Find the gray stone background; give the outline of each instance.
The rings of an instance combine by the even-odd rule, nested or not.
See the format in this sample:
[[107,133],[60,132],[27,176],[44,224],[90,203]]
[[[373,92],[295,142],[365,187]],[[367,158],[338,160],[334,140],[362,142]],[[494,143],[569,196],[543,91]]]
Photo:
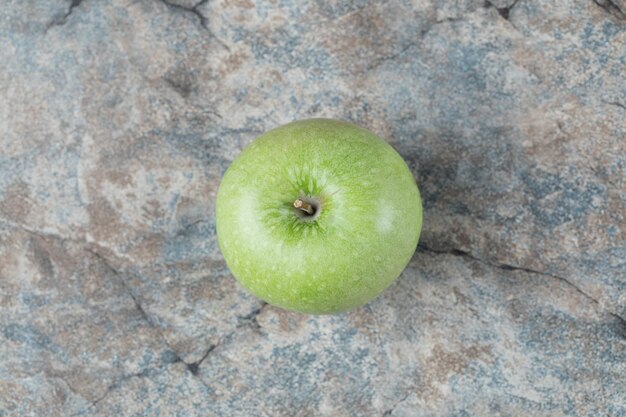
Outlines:
[[[626,0],[360,0],[354,1],[228,0],[4,0],[0,14],[0,416],[619,416],[626,416]],[[349,119],[383,136],[405,157],[422,191],[426,216],[420,248],[399,280],[379,298],[357,310],[337,316],[305,316],[276,309],[247,294],[230,276],[215,242],[214,201],[221,175],[240,150],[259,134],[277,125],[311,116]]]

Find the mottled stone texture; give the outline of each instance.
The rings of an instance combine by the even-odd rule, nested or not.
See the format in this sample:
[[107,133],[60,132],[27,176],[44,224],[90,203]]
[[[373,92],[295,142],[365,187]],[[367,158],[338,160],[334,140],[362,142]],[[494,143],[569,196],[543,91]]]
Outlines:
[[[8,0],[0,8],[0,416],[520,416],[626,416],[626,2],[622,0],[396,0],[392,1],[110,0]],[[215,242],[214,199],[222,173],[241,149],[263,131],[292,120],[319,116],[348,119],[373,130],[389,141],[407,161],[422,191],[425,211],[422,245],[399,280],[379,298],[354,312],[332,317],[311,317],[278,310],[248,295],[230,276]]]

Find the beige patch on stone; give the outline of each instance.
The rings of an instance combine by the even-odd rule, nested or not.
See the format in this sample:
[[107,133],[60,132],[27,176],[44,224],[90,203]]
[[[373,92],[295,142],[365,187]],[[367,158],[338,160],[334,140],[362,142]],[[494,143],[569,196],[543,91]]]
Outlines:
[[243,48],[230,54],[224,59],[219,62],[218,72],[220,76],[224,77],[242,68],[243,64],[250,60],[251,56]]
[[134,183],[132,176],[129,172],[120,170],[110,170],[105,173],[104,177],[112,183],[125,188],[132,186]]
[[25,224],[32,209],[34,203],[31,199],[29,186],[26,182],[19,181],[6,190],[4,200],[0,201],[0,213],[15,222]]
[[229,6],[231,5],[236,7],[248,9],[252,9],[255,8],[255,3],[250,0],[229,0],[231,1],[226,1],[224,5],[228,7]]
[[92,201],[87,208],[90,218],[90,233],[94,236],[97,241],[117,241],[120,237],[120,231],[125,230],[125,226],[122,222],[117,214],[115,209],[110,205],[108,201],[101,197],[92,196]]
[[155,261],[161,256],[165,237],[160,234],[153,234],[141,237],[138,241],[134,241],[132,247],[126,254],[130,260],[131,258],[134,266],[139,266],[143,265],[148,266],[153,265]]
[[416,391],[417,396],[426,401],[438,400],[446,396],[445,390],[451,375],[457,375],[466,374],[467,369],[472,362],[479,361],[485,363],[490,363],[493,359],[492,347],[488,345],[483,345],[461,346],[457,351],[450,351],[440,344],[436,344],[433,348],[430,355],[422,361],[421,383]]
[[262,327],[273,333],[279,333],[291,337],[297,334],[304,337],[306,334],[306,323],[309,318],[308,315],[292,312],[271,306],[267,306],[257,318],[257,320]]

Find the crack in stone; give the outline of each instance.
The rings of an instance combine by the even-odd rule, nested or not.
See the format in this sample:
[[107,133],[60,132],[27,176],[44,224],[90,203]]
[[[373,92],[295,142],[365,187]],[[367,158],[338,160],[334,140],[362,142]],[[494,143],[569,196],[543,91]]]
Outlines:
[[139,372],[123,375],[117,378],[110,384],[107,387],[102,395],[91,402],[89,406],[71,415],[73,417],[81,415],[95,406],[107,397],[110,393],[119,388],[120,388],[123,383],[134,378],[144,378],[164,371],[166,367],[179,362],[185,362],[176,354],[174,361],[165,361],[158,366],[149,367],[145,368]]
[[182,227],[176,231],[175,236],[185,236],[189,233],[190,229],[199,224],[208,223],[211,221],[208,219],[198,219]]
[[[47,232],[31,228],[23,224],[14,222],[5,218],[0,217],[0,226],[6,226],[10,228],[19,230],[28,234],[44,239],[52,239],[77,245],[83,249],[95,253],[92,248],[93,247],[113,252],[116,257],[124,257],[102,243],[91,239],[87,236],[80,238],[65,236],[59,233],[51,232]],[[104,259],[102,255],[100,259]]]
[[[263,301],[261,307],[253,310],[244,316],[237,317],[240,322],[232,332],[225,336],[222,340],[228,340],[237,333],[239,329],[244,327],[246,324],[250,324],[253,329],[257,331],[261,327],[257,321],[257,318],[269,304]],[[208,390],[213,388],[201,378],[199,374],[200,368],[201,365],[210,354],[218,347],[223,344],[221,341],[209,347],[209,348],[200,360],[192,363],[188,363],[180,360],[187,365],[187,368]]]
[[[237,317],[240,322],[236,327],[236,329],[223,338],[228,339],[236,333],[238,329],[249,323],[256,331],[261,327],[257,321],[257,318],[261,313],[269,304],[263,301],[261,307],[253,310],[246,315]],[[195,376],[198,376],[200,367],[207,357],[218,347],[223,343],[219,342],[210,346],[200,360],[192,363],[185,362],[184,360],[180,359],[186,365],[188,370]],[[207,388],[211,388],[200,378],[199,379]]]
[[[175,359],[172,363],[180,362],[184,363],[193,376],[197,376],[200,365],[219,344],[211,345],[200,360],[192,363],[185,362],[178,352],[172,348],[162,332],[161,328],[145,310],[132,290],[122,276],[122,272],[115,267],[101,254],[96,250],[91,247],[83,247],[83,250],[91,254],[109,271],[114,275],[119,278],[121,284],[129,295],[142,318],[150,327],[154,329],[167,348],[173,353]],[[89,243],[81,240],[77,240],[65,237],[61,235],[52,233],[47,233],[32,229],[20,224],[11,222],[0,218],[0,224],[5,224],[13,228],[21,230],[31,235],[41,238],[55,239],[62,242],[69,242],[83,245],[89,245]],[[249,314],[240,318],[255,323],[257,328],[261,328],[256,321],[256,317],[267,303]],[[199,223],[207,222],[209,220],[201,219],[187,226],[185,229]],[[200,381],[205,385],[204,381]]]
[[[404,46],[397,52],[380,58],[365,68],[366,72],[372,71],[385,63],[385,62],[392,61],[401,57],[412,48],[419,46],[419,42],[411,42]],[[485,0],[485,4],[484,7],[489,8],[494,8],[516,31],[520,32],[519,30],[509,19],[511,10],[515,7],[519,0],[515,0],[510,6],[503,8],[498,8],[492,4],[490,0]],[[452,17],[436,20],[425,27],[420,33],[420,37],[421,39],[436,26],[443,23],[449,23],[463,21],[466,16],[462,16],[458,17]]]
[[[395,60],[403,56],[407,52],[411,49],[420,45],[420,41],[413,41],[403,46],[398,52],[388,55],[382,57],[376,60],[370,65],[365,68],[365,71],[371,71],[381,66],[386,62]],[[464,16],[454,18],[450,17],[429,22],[429,24],[420,31],[420,40],[423,39],[426,34],[431,31],[432,28],[443,23],[448,23],[462,21],[464,18]]]
[[45,232],[30,228],[24,225],[19,223],[15,223],[7,219],[0,218],[0,224],[3,224],[11,228],[18,229],[22,231],[31,235],[46,239],[47,238],[56,239],[63,242],[85,243],[82,241],[64,236],[57,233],[53,233]]
[[194,14],[199,20],[201,27],[208,32],[210,36],[223,46],[226,50],[230,51],[230,47],[224,43],[221,39],[216,36],[208,26],[208,19],[198,8],[208,3],[208,0],[201,0],[197,3],[191,7],[186,6],[174,3],[170,0],[158,0],[171,9]]
[[520,271],[532,274],[546,276],[563,282],[574,289],[597,306],[598,310],[604,313],[608,314],[621,321],[626,327],[626,320],[618,314],[603,308],[599,301],[585,292],[580,288],[569,280],[563,277],[545,272],[529,268],[516,266],[508,264],[496,264],[474,256],[469,252],[457,249],[443,250],[438,250],[430,248],[422,244],[417,247],[423,251],[438,254],[447,254],[455,256],[459,256],[468,258],[488,266],[508,271]]
[[593,0],[594,3],[603,9],[609,14],[615,17],[620,20],[626,20],[626,11],[621,9],[621,7],[612,0]]
[[626,110],[626,105],[623,104],[617,101],[606,101],[602,100],[604,104],[615,106],[620,108],[624,110]]
[[518,32],[523,33],[519,29],[510,19],[510,14],[511,10],[515,7],[519,0],[516,0],[509,6],[501,8],[496,7],[490,0],[485,0],[485,5],[484,7],[488,8],[492,8],[496,10],[501,17],[505,20]]
[[407,400],[411,393],[411,391],[407,392],[402,398],[394,403],[392,407],[386,410],[382,415],[382,417],[387,417],[391,416],[395,409],[402,403]]
[[91,402],[91,404],[85,408],[75,413],[70,415],[70,417],[76,417],[82,415],[89,410],[95,407],[99,403],[105,399],[112,392],[121,387],[123,383],[134,378],[142,378],[146,377],[155,372],[161,370],[172,363],[176,362],[172,362],[170,363],[165,363],[164,366],[155,367],[147,368],[139,372],[120,376],[120,377],[115,380],[107,387],[102,395]]
[[485,7],[493,7],[505,20],[509,21],[510,14],[511,10],[515,7],[519,0],[516,0],[509,6],[501,8],[496,7],[490,0],[486,0],[485,3]]
[[365,68],[366,71],[371,71],[379,67],[388,61],[392,61],[402,56],[410,49],[418,45],[415,41],[403,46],[401,50],[396,53],[390,55],[384,56],[380,58],[370,65]]
[[441,19],[435,20],[434,24],[432,25],[427,29],[422,32],[422,34],[424,34],[433,26],[444,23],[452,23],[461,21],[465,19],[465,16],[462,16],[458,17],[448,17]]
[[188,98],[195,88],[192,83],[178,81],[171,78],[164,77],[163,80],[175,91],[183,98]]
[[[191,363],[184,360],[178,352],[170,345],[158,324],[154,323],[153,319],[145,310],[132,290],[121,276],[121,273],[116,269],[99,253],[91,249],[85,249],[91,253],[107,268],[116,275],[119,276],[122,284],[133,301],[137,309],[140,313],[143,319],[147,322],[149,326],[155,330],[167,348],[174,354],[175,358],[174,363],[180,362],[184,364],[189,372],[194,376],[198,375],[200,365],[221,343],[211,344],[200,360]],[[253,313],[257,312],[255,316],[259,314],[261,309],[257,309]],[[204,381],[201,381],[205,386]]]
[[261,328],[260,324],[258,323],[257,318],[261,313],[269,304],[263,301],[259,308],[252,310],[248,315],[242,316],[237,317],[239,324],[235,327],[239,328],[244,326],[248,324],[252,326],[253,329],[258,330]]
[[128,285],[126,281],[122,276],[122,273],[112,266],[106,258],[96,251],[90,248],[84,249],[98,259],[101,264],[119,278],[120,282],[132,300],[136,308],[139,312],[142,318],[149,326],[155,330],[167,348],[173,352],[176,358],[176,362],[180,361],[187,364],[174,349],[170,346],[162,332],[160,327],[145,310],[132,290]]
[[137,297],[128,285],[120,272],[110,264],[106,258],[96,251],[90,248],[86,248],[85,250],[95,256],[103,266],[119,278],[120,282],[132,300],[136,308],[140,313],[142,318],[148,323],[151,328],[155,329],[168,348],[172,350],[178,358],[179,354],[170,347],[157,324],[155,324],[138,300]]
[[164,4],[173,9],[181,10],[187,12],[191,13],[197,16],[203,28],[207,29],[207,18],[197,8],[201,6],[208,2],[208,0],[202,0],[191,7],[181,5],[176,3],[172,3],[171,1],[167,0],[159,0]]
[[622,338],[626,340],[626,320],[619,315],[611,312],[609,314],[617,320],[619,325],[619,331],[622,337]]
[[55,18],[50,22],[46,28],[46,33],[51,27],[56,26],[61,26],[67,23],[68,19],[73,12],[75,8],[79,6],[82,2],[84,0],[72,0],[71,3],[68,8],[67,12],[62,16]]
[[[175,363],[182,363],[186,365],[186,369],[206,387],[211,388],[198,375],[200,365],[221,343],[213,344],[209,347],[200,360],[190,363],[185,361],[176,350],[172,348],[163,334],[161,328],[154,322],[152,318],[145,310],[132,290],[123,277],[123,273],[115,267],[101,254],[93,248],[88,246],[91,243],[84,241],[65,237],[59,234],[42,232],[8,220],[0,218],[0,225],[5,225],[11,228],[20,230],[30,235],[45,239],[55,239],[61,242],[68,242],[80,244],[83,250],[91,254],[109,271],[118,278],[133,302],[135,306],[140,313],[142,318],[150,327],[154,329],[161,340],[174,357],[173,361],[165,362],[163,366],[155,368],[146,368],[140,372],[120,377],[108,387],[103,395],[92,402],[90,406],[72,415],[77,416],[82,414],[96,405],[101,401],[123,382],[134,377],[143,377],[147,376],[149,372],[163,368],[165,366]],[[255,328],[260,328],[256,318],[267,304],[265,302],[261,307],[242,317],[239,319],[256,324]],[[204,219],[192,223],[192,225],[208,221]],[[235,329],[228,337],[236,333]]]
[[197,361],[192,363],[188,363],[183,361],[187,367],[187,368],[194,376],[198,376],[199,368],[202,363],[209,355],[211,353],[219,346],[219,342],[218,344],[215,344],[211,345],[201,359]]
[[149,326],[155,330],[165,344],[175,355],[180,361],[184,362],[180,357],[180,355],[169,345],[160,328],[145,310],[132,290],[128,285],[126,281],[122,276],[122,273],[112,266],[106,258],[96,251],[90,248],[84,249],[98,259],[101,264],[120,279],[120,282],[132,300],[136,308],[140,313],[143,320],[147,322]]
[[[121,272],[111,265],[107,259],[102,255],[93,249],[91,248],[90,248],[83,249],[88,252],[98,259],[99,262],[107,269],[115,275],[121,275]],[[125,282],[122,283],[125,285]]]
[[94,407],[100,402],[106,398],[113,389],[113,385],[109,385],[103,394],[95,400],[91,402],[91,404],[85,408],[77,412],[70,415],[70,417],[77,417],[82,415],[92,408]]

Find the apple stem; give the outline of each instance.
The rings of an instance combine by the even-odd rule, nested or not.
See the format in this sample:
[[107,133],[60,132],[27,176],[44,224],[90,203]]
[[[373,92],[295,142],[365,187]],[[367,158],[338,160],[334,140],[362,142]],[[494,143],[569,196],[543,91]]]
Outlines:
[[315,212],[315,210],[311,205],[304,201],[300,199],[296,199],[293,204],[294,207],[302,211],[307,213],[309,215],[313,215]]

